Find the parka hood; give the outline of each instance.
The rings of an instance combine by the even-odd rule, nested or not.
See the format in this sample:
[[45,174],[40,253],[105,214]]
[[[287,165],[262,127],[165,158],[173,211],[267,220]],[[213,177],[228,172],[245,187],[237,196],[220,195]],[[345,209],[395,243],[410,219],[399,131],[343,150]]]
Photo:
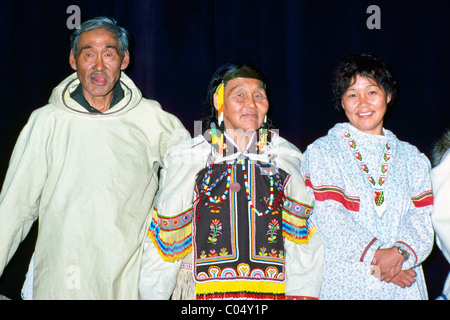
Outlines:
[[120,101],[112,108],[103,113],[91,113],[88,111],[70,96],[70,95],[77,87],[80,83],[76,72],[75,72],[62,81],[58,86],[54,88],[49,100],[49,103],[70,112],[93,117],[103,117],[120,115],[126,113],[138,105],[142,98],[142,94],[131,79],[123,72],[121,72],[121,76],[119,82],[124,92],[124,98]]

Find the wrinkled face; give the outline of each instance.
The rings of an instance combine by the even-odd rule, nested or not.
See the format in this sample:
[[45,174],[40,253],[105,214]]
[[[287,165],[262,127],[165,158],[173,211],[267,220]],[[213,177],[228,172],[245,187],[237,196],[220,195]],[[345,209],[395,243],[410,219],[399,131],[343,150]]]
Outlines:
[[345,114],[352,125],[361,131],[367,133],[380,135],[382,134],[383,122],[384,117],[387,110],[387,106],[391,99],[391,95],[387,95],[384,89],[372,79],[357,75],[353,84],[347,89],[342,98],[342,104]]
[[[227,82],[224,91],[224,103],[223,110],[225,131],[240,129],[244,130],[244,132],[258,130],[262,125],[269,106],[267,96],[262,82],[256,79],[242,78],[236,78]],[[214,93],[214,104],[217,110],[218,108],[218,94]]]
[[96,30],[87,31],[81,34],[77,46],[77,55],[75,56],[71,50],[69,61],[72,68],[76,71],[83,88],[83,92],[86,98],[89,102],[93,98],[110,94],[120,77],[120,72],[128,66],[130,60],[128,51],[122,56],[119,43],[112,33],[103,29],[94,29]]

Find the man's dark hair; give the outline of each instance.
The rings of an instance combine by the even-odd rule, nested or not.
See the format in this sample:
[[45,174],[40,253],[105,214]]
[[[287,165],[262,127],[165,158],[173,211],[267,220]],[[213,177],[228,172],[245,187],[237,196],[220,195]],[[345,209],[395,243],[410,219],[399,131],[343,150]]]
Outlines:
[[129,49],[129,34],[127,30],[122,27],[118,25],[116,20],[112,18],[101,16],[88,20],[81,24],[81,26],[74,31],[70,38],[71,44],[71,48],[75,56],[77,53],[77,47],[79,38],[83,32],[99,29],[103,29],[110,32],[114,34],[114,36],[119,42],[122,55]]

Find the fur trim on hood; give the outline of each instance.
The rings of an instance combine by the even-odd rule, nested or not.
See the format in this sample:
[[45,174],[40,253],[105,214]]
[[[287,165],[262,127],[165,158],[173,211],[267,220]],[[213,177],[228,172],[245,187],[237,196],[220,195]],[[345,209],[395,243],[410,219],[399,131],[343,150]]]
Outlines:
[[442,157],[445,153],[450,147],[450,130],[447,130],[441,137],[434,146],[432,152],[432,160],[433,166],[437,166],[440,162],[442,158]]

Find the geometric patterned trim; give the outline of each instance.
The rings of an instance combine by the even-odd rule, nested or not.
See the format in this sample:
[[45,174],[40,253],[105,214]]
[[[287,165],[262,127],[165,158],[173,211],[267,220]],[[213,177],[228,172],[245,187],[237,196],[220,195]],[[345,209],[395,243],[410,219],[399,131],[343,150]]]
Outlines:
[[196,282],[196,299],[199,300],[233,299],[254,299],[285,300],[285,282],[273,282],[260,280],[256,281],[246,279],[244,280],[216,281],[204,282]]
[[306,204],[300,202],[286,196],[282,210],[282,235],[292,242],[299,244],[304,243],[308,243],[308,242],[315,230],[315,229],[309,221],[308,219],[312,212],[313,206]]
[[155,246],[163,259],[172,262],[178,260],[186,256],[190,252],[192,251],[192,218],[193,210],[192,207],[175,216],[176,217],[167,218],[159,216],[156,208],[153,209],[153,215],[147,235],[151,238]]
[[313,207],[312,205],[305,204],[295,200],[287,196],[285,196],[285,200],[283,206],[283,211],[284,211],[289,215],[294,217],[298,219],[308,219],[312,211]]
[[[160,229],[166,232],[170,232],[182,229],[183,228],[192,221],[192,215],[193,209],[192,207],[188,209],[173,217],[168,218],[158,215],[157,214],[158,219],[158,223],[160,227]],[[153,209],[157,211],[156,207]]]

